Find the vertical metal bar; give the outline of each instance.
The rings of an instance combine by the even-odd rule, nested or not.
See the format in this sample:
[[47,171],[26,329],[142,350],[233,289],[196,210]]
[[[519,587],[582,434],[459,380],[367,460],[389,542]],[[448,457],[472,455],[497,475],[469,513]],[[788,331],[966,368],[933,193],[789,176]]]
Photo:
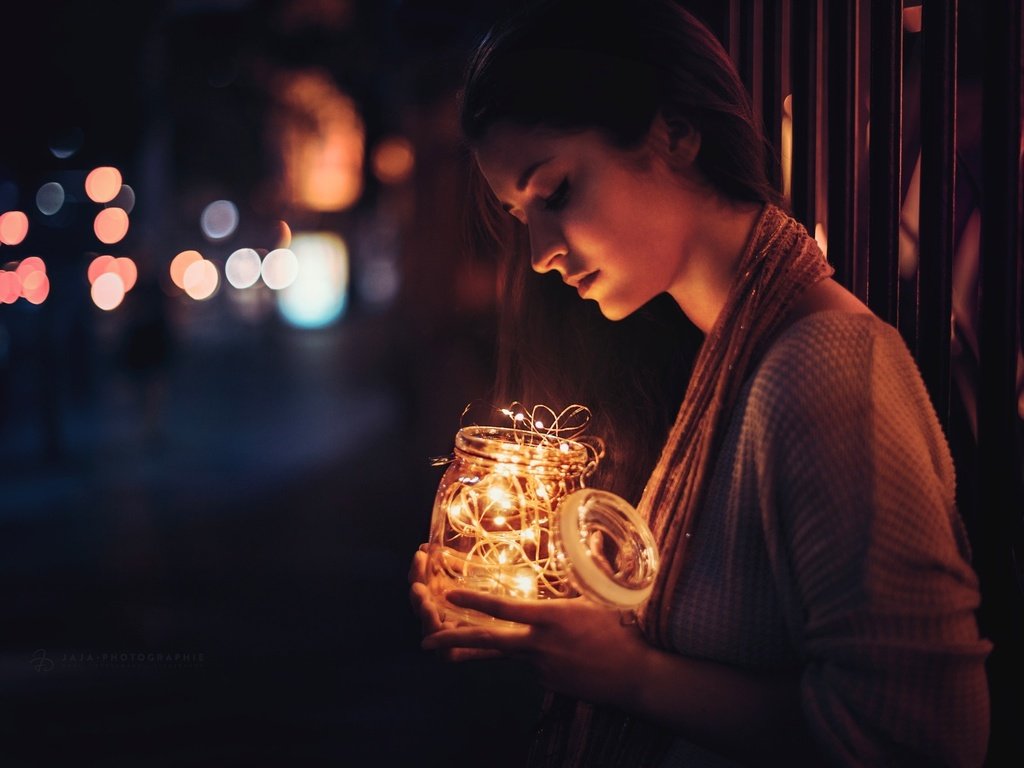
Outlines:
[[858,16],[859,0],[838,4],[826,4],[828,79],[827,135],[828,149],[828,229],[829,259],[835,268],[837,281],[849,288],[853,288],[853,260],[856,252],[857,226],[857,203],[859,182],[857,142],[858,108]]
[[817,63],[818,59],[817,40],[817,0],[806,0],[792,5],[790,53],[791,64],[793,124],[791,195],[793,215],[804,224],[810,233],[814,234],[816,221],[817,135]]
[[901,113],[902,89],[902,0],[871,0],[870,146],[869,151],[871,198],[867,297],[869,306],[883,319],[893,324],[897,321],[898,253],[899,218],[901,205]]
[[763,47],[764,52],[761,78],[763,86],[763,121],[766,137],[771,147],[773,155],[769,170],[771,179],[780,193],[782,189],[782,175],[781,166],[783,101],[785,94],[783,43],[783,0],[764,0],[764,24]]
[[1022,230],[1021,118],[1022,16],[1020,0],[990,0],[985,5],[985,55],[983,81],[983,106],[982,185],[979,344],[978,443],[980,531],[975,546],[982,587],[982,621],[995,647],[989,661],[992,708],[992,744],[998,744],[1008,765],[1024,763],[1019,714],[1020,692],[1024,686],[1021,661],[1024,645],[1020,563],[1022,514],[1020,425],[1015,394],[1016,359],[1020,347]]
[[917,325],[918,359],[924,379],[941,420],[948,431],[949,426],[951,281],[955,235],[956,132],[957,0],[928,0],[923,6],[922,43],[922,70],[925,74],[921,84],[921,157],[918,321]]
[[740,26],[740,0],[727,0],[726,11],[726,18],[724,26],[726,33],[724,46],[737,69],[740,73],[749,89],[749,83],[746,79],[743,65],[744,51],[744,42],[741,37]]
[[742,49],[740,74],[750,93],[755,116],[759,120],[764,120],[764,81],[765,77],[764,46],[763,0],[748,0],[743,4],[739,22],[739,31]]

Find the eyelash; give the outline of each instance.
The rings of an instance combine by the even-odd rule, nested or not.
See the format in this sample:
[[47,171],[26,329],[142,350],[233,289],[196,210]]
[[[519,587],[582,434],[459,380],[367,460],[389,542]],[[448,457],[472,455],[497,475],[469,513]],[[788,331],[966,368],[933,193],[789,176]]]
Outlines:
[[552,194],[543,200],[544,209],[551,211],[558,211],[565,207],[568,200],[569,184],[568,178],[566,176]]

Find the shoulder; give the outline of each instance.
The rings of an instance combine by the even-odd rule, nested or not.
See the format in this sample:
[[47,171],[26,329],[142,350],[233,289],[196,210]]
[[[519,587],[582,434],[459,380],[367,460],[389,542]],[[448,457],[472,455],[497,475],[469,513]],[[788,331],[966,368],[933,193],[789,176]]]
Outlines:
[[872,314],[826,310],[812,313],[801,318],[784,330],[765,352],[752,377],[752,394],[755,398],[807,405],[820,398],[831,401],[841,396],[884,395],[892,386],[904,390],[909,379],[912,389],[923,391],[917,366],[898,331]]

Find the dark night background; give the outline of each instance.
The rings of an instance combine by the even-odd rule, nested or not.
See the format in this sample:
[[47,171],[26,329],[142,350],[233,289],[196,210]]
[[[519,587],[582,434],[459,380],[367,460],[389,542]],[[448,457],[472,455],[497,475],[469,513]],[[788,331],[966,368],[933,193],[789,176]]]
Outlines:
[[[24,241],[0,245],[0,271],[36,255],[45,261],[50,290],[42,304],[0,302],[0,768],[48,766],[518,766],[541,692],[524,667],[496,662],[449,666],[419,648],[420,629],[407,603],[407,571],[413,551],[425,538],[440,470],[429,460],[449,452],[465,404],[486,396],[492,374],[495,317],[494,256],[464,247],[467,154],[457,137],[456,90],[466,55],[489,24],[517,0],[28,0],[0,9],[0,212],[26,211],[31,225]],[[239,290],[225,282],[224,260],[243,246],[265,253],[283,243],[283,220],[294,234],[328,231],[345,239],[350,274],[343,314],[325,327],[300,328],[281,311],[265,284]],[[357,199],[341,209],[319,210],[294,200],[295,136],[325,155],[354,148],[308,142],[321,115],[359,116],[364,159]],[[97,166],[115,166],[135,195],[127,237],[106,247],[93,235],[92,218],[102,206],[87,199],[82,182]],[[978,15],[961,12],[960,64],[960,141],[981,147],[976,65]],[[90,299],[89,264],[100,253],[133,258],[139,281],[114,310],[102,311]],[[169,281],[174,254],[196,248],[219,268],[222,284],[208,301],[193,300]],[[389,178],[374,171],[372,157],[396,136],[408,142],[415,160],[409,175]],[[238,228],[222,241],[203,236],[200,213],[217,199],[236,203]],[[61,182],[68,196],[58,212],[47,216],[37,207],[37,191],[48,182]],[[729,3],[691,0],[683,3],[717,30]],[[305,72],[318,90],[289,91]],[[969,179],[974,155],[960,157],[960,178]],[[914,116],[914,91],[907,87],[904,110]],[[921,127],[908,118],[905,139]]]
[[[491,370],[492,301],[489,260],[471,261],[460,248],[463,151],[457,144],[453,90],[468,46],[504,5],[466,1],[196,0],[127,3],[105,1],[9,3],[0,17],[0,208],[27,211],[32,225],[20,245],[0,245],[0,264],[39,254],[46,262],[51,294],[38,307],[23,300],[0,306],[0,765],[206,766],[515,764],[539,694],[522,670],[497,664],[451,668],[419,649],[419,627],[408,607],[406,573],[414,547],[425,538],[439,471],[428,460],[449,451],[463,405],[486,392]],[[410,178],[386,185],[366,170],[360,201],[340,213],[286,211],[279,199],[281,156],[270,137],[282,107],[274,98],[275,73],[313,67],[327,73],[362,115],[367,154],[382,136],[405,135],[417,156]],[[346,314],[325,329],[295,329],[264,303],[245,314],[225,283],[209,301],[192,301],[166,283],[168,264],[179,250],[196,247],[215,260],[240,245],[270,248],[279,218],[299,229],[330,230],[346,237],[353,270]],[[104,252],[135,257],[141,278],[120,307],[106,313],[90,303],[86,267],[101,248],[89,226],[97,207],[80,192],[50,221],[34,208],[36,189],[53,179],[70,186],[99,164],[116,166],[137,195],[128,237]],[[207,243],[198,228],[199,211],[214,199],[232,199],[240,211],[239,231],[223,244]],[[383,299],[362,282],[379,256],[398,268],[399,292]],[[64,159],[50,150],[77,137],[78,151]]]

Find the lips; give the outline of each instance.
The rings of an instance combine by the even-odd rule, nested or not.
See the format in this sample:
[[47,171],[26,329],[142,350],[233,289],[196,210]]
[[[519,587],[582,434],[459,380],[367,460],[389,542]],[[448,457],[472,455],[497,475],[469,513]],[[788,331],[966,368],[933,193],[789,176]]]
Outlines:
[[577,289],[580,295],[584,296],[585,294],[593,284],[599,272],[599,270],[593,272],[576,275],[566,280],[567,284]]

